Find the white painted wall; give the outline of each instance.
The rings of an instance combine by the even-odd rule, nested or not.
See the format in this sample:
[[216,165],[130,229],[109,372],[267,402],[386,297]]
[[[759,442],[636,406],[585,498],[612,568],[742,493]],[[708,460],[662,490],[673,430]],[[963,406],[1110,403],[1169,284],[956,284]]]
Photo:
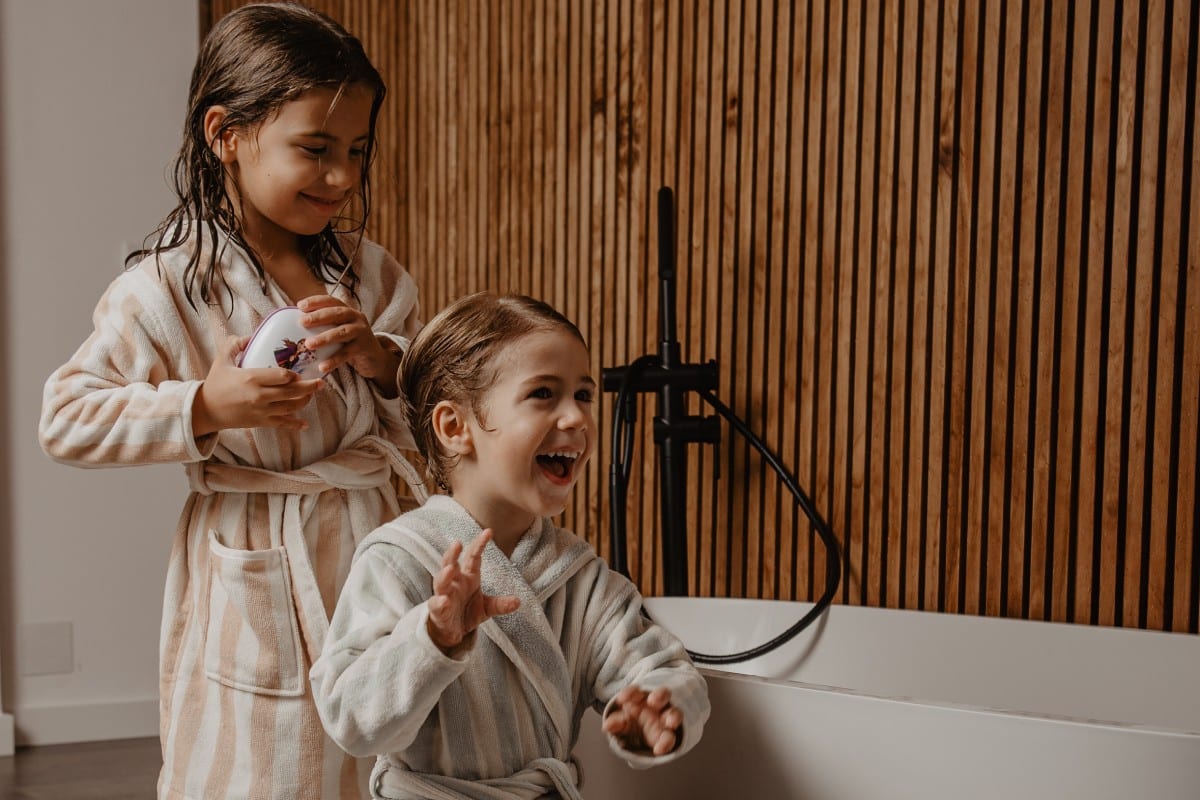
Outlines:
[[[91,312],[105,287],[120,272],[123,255],[158,223],[173,204],[165,175],[180,138],[190,71],[198,48],[198,12],[196,0],[0,0],[0,289],[3,365],[0,376],[0,670],[3,675],[3,709],[15,718],[17,743],[50,743],[157,734],[157,646],[166,558],[186,491],[182,467],[84,470],[54,464],[41,452],[36,435],[43,383],[50,372],[70,356],[91,330]],[[69,674],[20,675],[35,650],[26,634],[55,629],[52,623],[71,623]]]

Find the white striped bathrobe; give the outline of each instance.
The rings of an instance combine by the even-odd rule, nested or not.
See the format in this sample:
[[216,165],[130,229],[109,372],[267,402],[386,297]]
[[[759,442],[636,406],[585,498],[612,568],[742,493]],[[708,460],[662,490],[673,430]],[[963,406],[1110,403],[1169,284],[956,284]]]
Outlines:
[[542,797],[580,798],[579,775],[571,757],[583,713],[590,705],[602,710],[619,690],[632,682],[648,690],[665,685],[684,718],[681,743],[673,753],[659,758],[625,751],[610,737],[614,749],[634,766],[649,766],[678,758],[698,742],[709,711],[705,682],[675,638],[641,614],[641,598],[630,581],[609,569],[584,540],[542,518],[523,536],[509,559],[491,542],[482,559],[481,589],[489,595],[517,595],[522,604],[516,613],[489,619],[473,634],[465,651],[447,657],[430,640],[426,627],[433,577],[440,569],[442,555],[454,541],[469,543],[482,529],[455,500],[436,494],[423,506],[382,527],[362,542],[333,618],[323,653],[310,672],[318,710],[333,738],[352,754],[380,754],[372,779],[373,797],[389,800],[530,800]]
[[[224,339],[230,334],[249,335],[268,312],[290,302],[270,280],[265,294],[242,251],[227,247],[224,272],[234,294],[232,309],[225,293],[220,306],[190,305],[182,289],[183,252],[164,254],[160,278],[153,257],[115,279],[94,311],[94,333],[45,384],[40,431],[42,446],[54,460],[85,467],[183,463],[191,491],[179,522],[168,567],[160,648],[161,734],[164,760],[158,794],[165,800],[273,799],[338,800],[362,797],[366,765],[346,756],[324,733],[312,701],[306,671],[321,648],[333,604],[348,573],[356,541],[400,512],[394,477],[410,468],[400,449],[413,447],[395,400],[386,400],[349,367],[338,368],[303,411],[308,430],[232,429],[195,439],[191,433],[193,399]],[[356,257],[358,304],[377,331],[402,346],[419,330],[417,291],[411,277],[380,247],[364,240]]]

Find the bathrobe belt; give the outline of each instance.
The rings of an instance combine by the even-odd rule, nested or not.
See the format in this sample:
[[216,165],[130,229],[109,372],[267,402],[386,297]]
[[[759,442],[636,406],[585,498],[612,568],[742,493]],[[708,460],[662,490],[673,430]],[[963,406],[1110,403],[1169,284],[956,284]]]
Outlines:
[[388,800],[537,800],[554,792],[564,800],[583,800],[578,788],[579,776],[578,768],[573,760],[565,762],[554,758],[538,758],[521,770],[508,778],[473,781],[408,771],[385,756],[378,759],[371,777],[372,793]]
[[[267,493],[270,518],[282,520],[282,526],[271,529],[271,547],[283,547],[294,584],[294,597],[310,663],[319,657],[329,624],[303,533],[301,503],[304,496],[320,494],[331,489],[368,490],[389,484],[392,473],[402,475],[412,487],[419,502],[427,500],[427,494],[416,470],[394,444],[378,436],[368,434],[353,445],[301,469],[285,472],[207,461],[187,464],[190,489],[205,496],[217,493]],[[377,527],[381,520],[363,518],[363,504],[349,502],[348,507],[352,530],[365,535]]]

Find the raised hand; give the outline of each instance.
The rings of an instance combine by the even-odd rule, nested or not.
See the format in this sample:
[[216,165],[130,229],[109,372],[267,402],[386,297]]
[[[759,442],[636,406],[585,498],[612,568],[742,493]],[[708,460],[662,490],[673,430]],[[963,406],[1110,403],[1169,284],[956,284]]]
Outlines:
[[656,756],[666,755],[674,750],[679,740],[678,732],[682,724],[682,713],[670,704],[670,691],[665,687],[659,687],[648,693],[632,685],[624,688],[616,696],[613,709],[603,720],[603,730],[618,739],[626,749],[632,752],[649,751]]
[[307,427],[307,423],[296,415],[309,401],[322,384],[320,379],[304,380],[289,370],[282,368],[245,369],[236,366],[236,356],[249,343],[249,337],[230,336],[224,340],[207,375],[196,394],[192,407],[193,435],[197,437],[224,429],[235,428],[268,427],[301,430]]
[[341,344],[337,351],[318,365],[322,373],[328,373],[343,364],[349,364],[357,373],[374,382],[386,396],[396,396],[396,373],[399,363],[399,354],[387,347],[377,338],[365,316],[359,311],[348,306],[339,299],[329,295],[315,295],[300,300],[297,305],[305,314],[300,323],[307,327],[330,325],[332,329],[307,337],[306,342],[314,350],[329,344]]
[[448,652],[459,645],[468,635],[489,618],[513,612],[520,606],[520,599],[515,596],[494,597],[484,594],[480,587],[480,571],[483,553],[493,534],[492,529],[486,529],[464,549],[460,542],[454,542],[443,557],[442,568],[434,579],[433,596],[428,602],[429,616],[427,628],[432,641],[444,652]]

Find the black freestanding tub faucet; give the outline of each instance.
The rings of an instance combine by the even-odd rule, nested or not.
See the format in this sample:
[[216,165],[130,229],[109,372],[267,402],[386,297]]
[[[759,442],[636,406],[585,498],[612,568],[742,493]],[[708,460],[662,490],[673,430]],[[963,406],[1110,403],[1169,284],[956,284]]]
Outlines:
[[[711,416],[700,417],[686,413],[685,394],[690,391],[709,392],[716,389],[718,376],[714,359],[705,364],[682,364],[676,331],[676,292],[675,269],[676,235],[673,191],[665,186],[658,191],[659,293],[659,351],[657,357],[643,356],[628,366],[602,369],[602,388],[618,393],[610,483],[615,503],[620,497],[620,532],[614,530],[612,557],[614,568],[628,576],[624,530],[625,515],[624,500],[628,477],[628,453],[632,448],[632,425],[636,417],[636,395],[645,392],[657,392],[657,414],[653,421],[654,441],[659,450],[659,466],[662,491],[661,508],[664,586],[667,596],[687,595],[687,445],[695,442],[714,444],[720,441],[719,418]],[[618,449],[623,443],[626,456],[618,459]],[[619,510],[614,506],[609,512],[614,518]]]
[[626,499],[633,446],[638,394],[657,392],[657,413],[653,420],[654,442],[658,450],[661,492],[660,502],[664,588],[666,596],[688,595],[687,512],[687,446],[693,443],[718,444],[721,437],[718,417],[687,414],[685,393],[696,392],[760,453],[786,486],[812,524],[827,551],[824,593],[796,624],[764,644],[740,653],[716,655],[688,652],[699,663],[733,663],[757,657],[785,643],[815,620],[831,603],[840,582],[842,556],[836,537],[793,477],[759,437],[714,395],[719,376],[715,359],[702,364],[682,363],[676,332],[676,235],[674,194],[668,186],[658,191],[659,293],[659,354],[641,356],[626,366],[602,369],[602,390],[616,393],[610,471],[611,506],[610,511],[611,567],[629,578],[626,550]]

